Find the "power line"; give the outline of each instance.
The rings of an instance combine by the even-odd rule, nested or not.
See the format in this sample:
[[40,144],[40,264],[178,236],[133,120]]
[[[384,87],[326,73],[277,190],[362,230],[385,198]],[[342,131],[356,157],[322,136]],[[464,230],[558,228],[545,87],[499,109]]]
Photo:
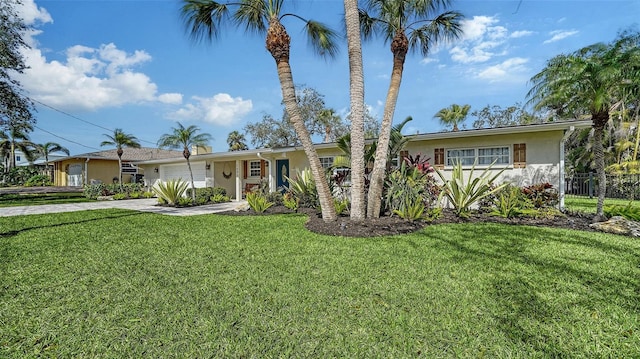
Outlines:
[[91,149],[100,151],[100,149],[94,147],[88,146],[78,142],[71,140],[68,139],[53,133],[40,127],[36,125],[33,126],[38,129],[55,137],[74,144]]
[[[52,110],[74,119],[96,127],[106,130],[110,132],[114,132],[114,130],[94,123],[83,119],[79,117],[59,109],[35,99],[31,98],[31,100],[39,104]],[[156,143],[149,141],[144,140],[139,138],[139,141],[154,145],[156,145]],[[44,131],[51,134],[59,138],[61,137],[50,132]],[[66,140],[73,143],[80,144],[73,141]],[[81,145],[88,148],[93,148],[89,146]]]

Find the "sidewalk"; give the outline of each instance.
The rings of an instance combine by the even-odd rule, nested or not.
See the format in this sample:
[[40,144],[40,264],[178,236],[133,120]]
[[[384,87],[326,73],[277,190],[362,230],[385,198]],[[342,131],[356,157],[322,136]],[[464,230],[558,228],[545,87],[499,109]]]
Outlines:
[[155,197],[150,199],[117,200],[77,203],[31,206],[7,207],[0,208],[0,217],[5,217],[25,215],[68,212],[114,208],[125,209],[168,215],[179,216],[187,216],[207,214],[228,211],[232,210],[241,205],[246,204],[246,201],[238,201],[191,207],[178,208],[172,207],[163,207],[157,205],[158,201]]

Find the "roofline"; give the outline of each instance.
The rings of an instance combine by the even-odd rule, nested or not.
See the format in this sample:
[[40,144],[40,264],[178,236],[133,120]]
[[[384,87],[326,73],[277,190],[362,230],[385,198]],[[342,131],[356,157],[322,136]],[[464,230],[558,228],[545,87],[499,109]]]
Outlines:
[[[552,131],[563,131],[572,128],[584,128],[591,127],[593,121],[589,120],[577,120],[575,121],[566,121],[514,126],[464,130],[453,132],[441,132],[411,135],[408,135],[410,142],[417,141],[457,138],[464,138],[506,134],[539,132]],[[238,151],[216,152],[198,155],[194,155],[189,159],[192,161],[198,161],[202,160],[232,158],[237,160],[250,159],[255,159],[258,155],[265,156],[280,154],[290,152],[294,152],[303,148],[300,146],[291,146],[293,147],[271,148],[266,148]],[[180,159],[179,157],[153,160],[130,161],[138,164],[158,164],[173,163]],[[338,147],[336,142],[326,143],[313,144],[316,149],[329,149]]]

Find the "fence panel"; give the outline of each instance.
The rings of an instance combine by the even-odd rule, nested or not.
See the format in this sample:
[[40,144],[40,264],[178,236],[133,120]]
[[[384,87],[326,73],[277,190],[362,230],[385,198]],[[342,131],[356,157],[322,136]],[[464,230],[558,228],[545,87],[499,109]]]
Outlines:
[[[640,199],[640,174],[621,174],[619,175],[606,175],[606,198],[613,198],[631,200]],[[565,195],[570,196],[577,196],[598,197],[598,179],[596,173],[579,173],[572,176],[567,176],[565,180]]]

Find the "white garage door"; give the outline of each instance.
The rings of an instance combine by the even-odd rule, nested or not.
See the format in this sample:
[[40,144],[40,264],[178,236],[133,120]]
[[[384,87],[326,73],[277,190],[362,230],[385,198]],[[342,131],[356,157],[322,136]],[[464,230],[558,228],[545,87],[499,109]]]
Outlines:
[[[160,172],[162,181],[166,181],[180,178],[188,183],[190,181],[190,177],[188,167],[185,161],[185,163],[177,165],[165,165],[161,166]],[[194,182],[196,187],[205,187],[205,177],[206,173],[205,162],[196,162],[191,164],[193,174]]]

